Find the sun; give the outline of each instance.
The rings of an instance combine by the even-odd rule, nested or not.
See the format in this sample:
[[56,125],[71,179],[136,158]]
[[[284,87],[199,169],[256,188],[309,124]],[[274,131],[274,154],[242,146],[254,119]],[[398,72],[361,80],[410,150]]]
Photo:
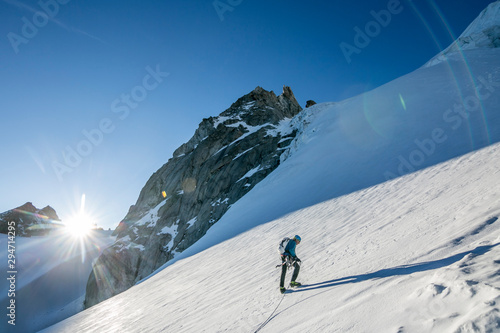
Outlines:
[[84,237],[88,235],[93,227],[93,222],[91,218],[83,212],[79,212],[69,219],[66,223],[66,231],[74,237]]
[[95,226],[93,219],[86,213],[85,208],[86,195],[82,193],[80,208],[80,210],[72,215],[65,224],[67,232],[71,235],[76,238],[83,238],[89,235],[90,231]]

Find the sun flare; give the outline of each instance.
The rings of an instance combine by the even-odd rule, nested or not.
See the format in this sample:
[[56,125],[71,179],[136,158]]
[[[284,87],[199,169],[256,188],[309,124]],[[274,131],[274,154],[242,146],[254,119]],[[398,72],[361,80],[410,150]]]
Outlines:
[[71,218],[66,224],[66,229],[68,233],[75,237],[84,237],[89,234],[90,230],[92,229],[93,225],[92,221],[90,217],[83,213],[79,213]]
[[76,213],[72,216],[69,219],[66,223],[66,231],[72,236],[77,238],[81,238],[86,237],[94,226],[94,222],[92,218],[85,212],[85,200],[86,198],[84,193],[81,198],[81,203],[79,212]]

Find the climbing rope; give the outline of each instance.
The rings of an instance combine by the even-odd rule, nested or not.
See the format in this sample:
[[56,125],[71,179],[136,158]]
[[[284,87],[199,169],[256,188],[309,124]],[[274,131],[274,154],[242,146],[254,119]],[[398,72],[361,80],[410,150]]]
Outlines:
[[284,293],[280,301],[274,310],[271,314],[259,327],[254,333],[255,333],[259,332],[262,328],[270,322],[273,317],[274,313],[276,312],[283,300],[285,296],[285,294]]

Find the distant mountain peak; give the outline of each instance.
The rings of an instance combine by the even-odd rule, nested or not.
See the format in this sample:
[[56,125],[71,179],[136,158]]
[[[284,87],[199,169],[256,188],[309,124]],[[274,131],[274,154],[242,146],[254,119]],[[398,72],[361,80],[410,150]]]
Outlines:
[[26,202],[26,203],[20,206],[15,208],[15,210],[23,211],[27,212],[34,213],[38,210],[32,203],[33,202]]
[[428,62],[424,67],[429,67],[446,60],[452,54],[466,50],[469,50],[483,48],[496,48],[500,47],[500,1],[496,1],[488,5],[460,36],[455,42]]
[[53,222],[60,220],[55,210],[51,206],[47,206],[42,209],[39,209],[34,206],[32,202],[26,202],[26,203],[16,208],[7,211],[0,214],[0,233],[8,233],[8,222],[15,222],[16,230],[16,235],[23,236],[44,235],[50,232],[51,229],[55,226]]

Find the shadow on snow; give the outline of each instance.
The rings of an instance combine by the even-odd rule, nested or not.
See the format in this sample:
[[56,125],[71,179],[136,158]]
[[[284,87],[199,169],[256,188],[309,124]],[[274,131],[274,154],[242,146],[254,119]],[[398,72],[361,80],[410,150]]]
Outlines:
[[300,292],[332,287],[345,284],[362,282],[367,280],[387,278],[389,277],[405,275],[441,268],[451,265],[461,260],[468,255],[473,255],[474,257],[485,254],[493,248],[499,245],[500,243],[486,246],[480,246],[470,251],[463,252],[443,259],[432,261],[415,264],[398,266],[396,267],[384,269],[374,272],[360,275],[356,275],[322,282],[313,284],[303,285],[303,287],[293,291],[296,292]]

